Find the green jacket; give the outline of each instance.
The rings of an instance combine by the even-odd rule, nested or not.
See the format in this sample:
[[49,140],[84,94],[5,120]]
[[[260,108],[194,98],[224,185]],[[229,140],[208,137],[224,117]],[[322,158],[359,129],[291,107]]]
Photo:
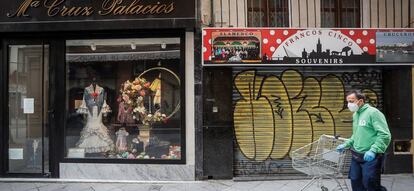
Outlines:
[[353,114],[353,133],[350,139],[345,142],[345,148],[349,148],[351,147],[356,151],[360,153],[364,153],[370,150],[375,153],[384,153],[390,143],[391,139],[391,134],[388,127],[385,117],[379,110],[373,107],[368,104],[366,104],[360,107],[358,111]]

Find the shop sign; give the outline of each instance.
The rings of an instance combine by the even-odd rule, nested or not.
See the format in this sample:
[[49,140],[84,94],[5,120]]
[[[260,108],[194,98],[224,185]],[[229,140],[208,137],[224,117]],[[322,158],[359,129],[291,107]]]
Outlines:
[[203,30],[203,60],[204,65],[311,65],[324,65],[371,64],[388,62],[391,63],[407,63],[414,62],[414,30],[396,30],[362,29],[301,29],[259,28],[239,28],[233,29],[207,28]]
[[0,3],[1,11],[0,22],[29,22],[54,21],[77,20],[97,20],[118,19],[122,20],[133,19],[176,18],[195,18],[195,6],[194,1],[178,0],[87,0],[18,0],[16,1],[1,1]]

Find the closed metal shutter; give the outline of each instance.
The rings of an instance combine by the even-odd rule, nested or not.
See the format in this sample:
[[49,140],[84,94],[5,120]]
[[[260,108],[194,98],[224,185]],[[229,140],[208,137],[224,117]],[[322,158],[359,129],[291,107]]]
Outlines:
[[352,134],[352,114],[347,108],[346,93],[352,89],[362,90],[367,96],[367,102],[380,109],[382,108],[382,70],[378,67],[347,67],[331,66],[329,67],[298,67],[294,68],[280,67],[252,68],[239,67],[233,68],[233,103],[234,137],[234,176],[251,178],[258,177],[284,178],[288,175],[300,175],[291,166],[290,152],[298,148],[318,139],[321,134],[338,135],[347,138]]

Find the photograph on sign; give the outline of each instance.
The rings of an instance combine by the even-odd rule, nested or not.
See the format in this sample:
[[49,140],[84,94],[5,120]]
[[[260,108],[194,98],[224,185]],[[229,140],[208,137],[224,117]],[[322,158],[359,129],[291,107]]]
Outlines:
[[386,62],[407,63],[414,62],[414,32],[398,32],[392,31],[394,32],[377,32],[376,35],[377,42],[376,43],[376,50],[377,54],[376,59],[377,62]]
[[212,60],[217,63],[232,62],[260,62],[261,58],[261,33],[256,31],[257,32],[213,32],[212,35],[213,39],[212,50]]

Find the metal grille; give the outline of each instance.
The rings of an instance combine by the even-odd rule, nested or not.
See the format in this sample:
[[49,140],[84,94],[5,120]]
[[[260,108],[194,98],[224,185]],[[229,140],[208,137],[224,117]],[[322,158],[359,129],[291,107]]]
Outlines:
[[338,67],[334,69],[327,67],[299,67],[291,68],[285,67],[245,68],[237,67],[233,69],[234,83],[233,89],[234,123],[234,177],[251,179],[255,177],[261,178],[285,178],[289,175],[300,175],[292,167],[291,163],[290,152],[317,139],[323,134],[333,135],[333,133],[349,139],[352,129],[352,115],[346,108],[345,96],[347,91],[354,89],[360,89],[368,96],[367,102],[381,109],[382,105],[382,71],[379,67],[375,68],[369,67]]

